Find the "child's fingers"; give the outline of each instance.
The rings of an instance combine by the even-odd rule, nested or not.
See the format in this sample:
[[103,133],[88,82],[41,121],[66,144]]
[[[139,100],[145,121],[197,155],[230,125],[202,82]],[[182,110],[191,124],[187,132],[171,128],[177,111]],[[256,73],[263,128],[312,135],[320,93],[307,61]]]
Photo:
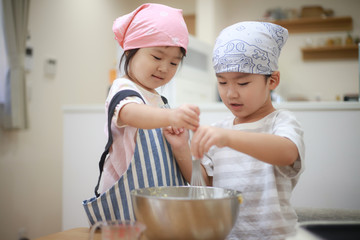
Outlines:
[[212,132],[212,127],[208,126],[200,126],[194,134],[193,139],[192,137],[190,149],[191,149],[193,155],[198,158],[203,158],[204,154],[208,152],[210,148],[214,143],[212,137],[211,138]]
[[184,128],[180,127],[182,128],[173,127],[173,129],[172,127],[173,131],[176,135],[182,133],[184,130]]
[[191,108],[193,112],[195,112],[198,117],[200,114],[200,110],[198,106],[194,105],[190,105],[189,107]]
[[190,111],[186,114],[188,115],[187,119],[187,123],[191,125],[192,129],[191,130],[195,131],[199,125],[200,120],[199,116],[200,112],[199,108],[196,106],[190,106]]
[[199,125],[199,119],[198,117],[191,114],[182,114],[184,115],[180,116],[179,123],[177,123],[187,129],[189,129],[193,131],[195,131]]
[[163,128],[163,130],[171,134],[175,133],[174,132],[172,127],[170,126]]
[[199,117],[200,111],[198,107],[194,105],[186,104],[185,104],[176,109],[177,114],[173,116],[175,117],[173,124],[174,123],[173,127],[183,127],[190,130],[194,131],[198,128],[200,120]]

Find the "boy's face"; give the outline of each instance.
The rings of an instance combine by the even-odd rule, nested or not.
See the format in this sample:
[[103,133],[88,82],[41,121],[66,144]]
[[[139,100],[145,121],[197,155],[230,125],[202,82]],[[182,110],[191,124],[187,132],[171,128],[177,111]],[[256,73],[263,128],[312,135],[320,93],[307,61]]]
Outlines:
[[216,73],[218,84],[218,91],[223,102],[232,113],[236,116],[234,124],[257,121],[272,112],[274,109],[271,102],[270,90],[275,89],[279,82],[279,73],[275,71],[275,78],[273,73],[272,77],[266,79],[265,75],[234,72]]

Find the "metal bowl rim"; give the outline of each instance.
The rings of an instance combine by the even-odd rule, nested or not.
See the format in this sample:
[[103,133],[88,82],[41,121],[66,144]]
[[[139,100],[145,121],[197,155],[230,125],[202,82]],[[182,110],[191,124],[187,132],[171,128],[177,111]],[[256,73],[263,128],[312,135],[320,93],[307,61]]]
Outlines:
[[191,200],[192,201],[200,201],[207,200],[205,201],[214,200],[214,201],[218,200],[233,199],[242,196],[242,192],[237,190],[224,188],[216,187],[212,187],[206,186],[207,187],[202,187],[200,188],[212,189],[221,189],[227,191],[231,191],[235,193],[233,196],[229,196],[218,198],[207,198],[199,199],[184,197],[172,197],[166,196],[166,197],[154,195],[144,195],[136,191],[143,189],[153,189],[158,188],[156,189],[175,188],[199,188],[201,187],[199,186],[160,186],[158,187],[151,187],[139,188],[131,190],[131,196],[145,198],[161,200],[172,200],[187,201]]

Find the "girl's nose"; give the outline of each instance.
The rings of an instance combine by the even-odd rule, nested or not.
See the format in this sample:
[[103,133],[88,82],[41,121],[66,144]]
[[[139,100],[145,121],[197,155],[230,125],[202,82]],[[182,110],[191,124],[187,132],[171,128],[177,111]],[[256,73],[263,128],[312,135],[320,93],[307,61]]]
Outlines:
[[161,72],[167,72],[167,64],[166,63],[162,63],[158,66],[158,70]]

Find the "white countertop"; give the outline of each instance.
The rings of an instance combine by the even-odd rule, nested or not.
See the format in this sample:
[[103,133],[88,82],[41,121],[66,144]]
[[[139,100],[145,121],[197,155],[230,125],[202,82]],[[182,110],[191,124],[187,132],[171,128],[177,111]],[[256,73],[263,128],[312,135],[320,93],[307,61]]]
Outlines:
[[[273,103],[273,104],[275,108],[279,108],[286,109],[294,111],[311,110],[360,110],[360,103],[358,102],[314,102],[302,101],[300,102],[287,102]],[[226,109],[225,105],[220,102],[219,103],[207,104],[200,104],[199,106],[204,109],[216,111],[221,110],[226,110]]]
[[[280,108],[287,109],[293,111],[312,111],[333,110],[337,110],[335,111],[344,110],[360,110],[360,102],[324,102],[310,102],[304,101],[302,102],[288,102],[274,103],[274,108]],[[104,112],[104,104],[93,104],[91,105],[67,105],[63,106],[63,111],[66,112],[80,111],[91,112]],[[203,110],[212,112],[219,111],[228,111],[224,104],[220,102],[214,103],[199,104],[200,109]]]

